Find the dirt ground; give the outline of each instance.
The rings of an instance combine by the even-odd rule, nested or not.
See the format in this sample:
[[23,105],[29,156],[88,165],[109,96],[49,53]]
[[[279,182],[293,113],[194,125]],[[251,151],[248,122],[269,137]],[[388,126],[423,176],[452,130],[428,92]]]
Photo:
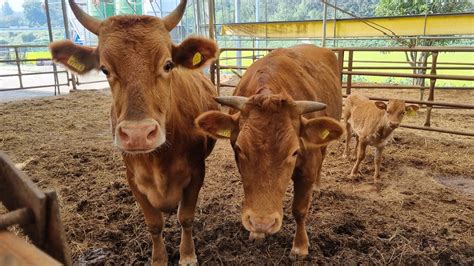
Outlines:
[[[377,189],[371,184],[373,154],[371,149],[362,166],[363,180],[350,182],[348,178],[352,162],[341,159],[343,144],[342,140],[331,145],[323,167],[321,195],[313,200],[307,222],[311,248],[307,262],[322,263],[429,264],[433,263],[474,265],[474,173],[473,169],[474,139],[446,134],[432,133],[400,128],[395,132],[393,141],[387,147],[382,165],[382,186]],[[113,148],[109,124],[109,109],[111,98],[107,91],[85,91],[62,96],[0,104],[0,149],[7,153],[15,163],[25,163],[24,171],[42,188],[54,188],[59,194],[62,216],[74,261],[78,264],[149,263],[151,252],[151,239],[146,229],[141,212],[128,187],[120,154]],[[198,205],[194,227],[194,237],[198,259],[201,264],[288,264],[295,224],[290,209],[293,189],[289,186],[285,202],[285,216],[281,232],[269,237],[261,244],[248,242],[248,234],[240,223],[240,203],[244,195],[229,143],[225,141],[218,141],[215,149],[207,161],[207,174]],[[470,111],[448,110],[434,110],[432,126],[474,131],[474,113]],[[166,223],[164,235],[171,264],[176,264],[179,259],[178,248],[180,236],[180,228],[175,214],[166,215]],[[445,101],[459,99],[464,102],[474,102],[472,93],[460,92],[445,96]],[[407,124],[421,125],[425,115],[423,109],[417,117],[405,120]],[[388,91],[380,91],[379,95],[390,96]]]

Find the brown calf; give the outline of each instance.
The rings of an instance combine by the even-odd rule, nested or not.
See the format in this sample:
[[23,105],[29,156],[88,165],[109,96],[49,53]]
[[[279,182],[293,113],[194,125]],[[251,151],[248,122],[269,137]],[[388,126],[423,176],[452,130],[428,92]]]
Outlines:
[[374,159],[375,168],[374,177],[374,182],[378,181],[380,177],[380,167],[382,156],[382,152],[388,140],[392,133],[400,124],[406,112],[415,113],[420,107],[416,105],[405,105],[404,100],[389,100],[387,105],[382,101],[372,102],[366,96],[355,93],[346,98],[343,114],[346,128],[346,144],[343,156],[349,157],[349,146],[353,130],[356,136],[356,144],[355,151],[357,151],[357,160],[351,172],[350,177],[353,178],[358,174],[360,162],[365,158],[367,144],[376,147]]
[[230,138],[239,171],[242,178],[245,197],[242,212],[242,223],[250,233],[250,239],[259,239],[279,231],[283,217],[283,199],[289,183],[293,179],[294,189],[293,212],[297,225],[291,253],[292,257],[301,258],[307,256],[309,243],[305,227],[305,221],[312,198],[313,188],[319,186],[322,163],[326,153],[326,147],[329,142],[338,138],[343,134],[343,129],[338,121],[341,114],[342,98],[336,57],[332,51],[311,45],[301,45],[286,49],[277,49],[253,64],[243,76],[232,97],[219,97],[216,101],[235,109],[228,114],[214,111],[205,113],[196,119],[197,126],[216,138]]
[[213,99],[215,92],[214,87],[201,71],[196,70],[215,58],[218,49],[215,43],[208,39],[193,37],[186,39],[179,46],[172,43],[169,33],[180,21],[186,6],[186,0],[182,0],[177,9],[162,19],[150,16],[114,16],[100,22],[84,12],[71,0],[70,5],[76,17],[89,30],[98,36],[99,43],[97,48],[78,46],[68,41],[53,42],[50,47],[54,60],[64,65],[71,70],[82,74],[94,69],[100,69],[106,75],[111,88],[113,100],[111,111],[112,133],[115,145],[122,151],[129,185],[135,197],[142,209],[153,240],[153,248],[152,259],[153,265],[167,265],[167,256],[162,234],[164,222],[162,212],[171,210],[179,204],[178,219],[182,227],[180,250],[180,264],[193,264],[197,263],[192,235],[192,227],[197,199],[205,173],[205,159],[213,148],[215,140],[211,139],[194,127],[194,120],[200,113],[210,110],[218,110],[218,106]]

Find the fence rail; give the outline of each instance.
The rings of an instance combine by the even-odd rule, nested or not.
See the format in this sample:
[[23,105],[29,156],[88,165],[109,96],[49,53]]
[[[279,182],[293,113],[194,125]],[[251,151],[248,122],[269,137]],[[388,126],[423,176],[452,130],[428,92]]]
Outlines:
[[[347,48],[332,48],[338,58],[339,71],[342,87],[345,91],[344,97],[352,93],[352,89],[416,89],[420,90],[420,95],[425,90],[429,90],[428,99],[424,101],[421,97],[420,100],[404,99],[409,103],[413,103],[418,104],[426,108],[426,114],[425,121],[423,126],[401,125],[407,128],[469,136],[474,136],[474,132],[463,132],[455,130],[431,127],[431,113],[433,108],[445,108],[466,109],[470,110],[474,109],[474,104],[469,104],[440,102],[434,101],[435,90],[473,90],[473,86],[466,87],[446,86],[436,86],[436,81],[440,79],[445,80],[466,81],[470,82],[474,81],[474,75],[462,75],[438,74],[438,70],[453,70],[474,71],[474,63],[438,62],[438,54],[444,52],[467,53],[471,55],[474,51],[474,47],[417,47],[413,48],[397,47],[364,48],[356,47],[351,47]],[[235,85],[221,82],[222,71],[229,70],[246,70],[249,66],[230,64],[222,64],[226,61],[233,60],[251,59],[253,62],[263,56],[261,53],[267,53],[277,48],[224,48],[220,50],[220,56],[211,70],[211,74],[219,95],[222,87],[235,87]],[[431,53],[431,62],[427,61],[424,65],[404,66],[377,66],[373,64],[393,64],[408,63],[403,61],[354,60],[354,53],[362,53],[365,52],[417,52],[415,53],[427,52]],[[354,76],[390,77],[399,78],[419,79],[423,80],[423,85],[407,85],[375,83],[367,84],[354,84],[353,79]],[[221,57],[224,52],[241,52],[249,51],[253,53],[251,56],[237,56]],[[412,73],[390,72],[381,72],[384,70],[411,70]],[[387,98],[373,97],[370,99],[387,101]],[[424,86],[425,80],[429,80],[429,86]],[[361,63],[371,63],[371,65],[355,65]],[[367,71],[374,69],[381,71]],[[424,71],[421,73],[413,73],[416,72]],[[430,73],[422,73],[425,71]],[[346,82],[342,82],[345,78]]]

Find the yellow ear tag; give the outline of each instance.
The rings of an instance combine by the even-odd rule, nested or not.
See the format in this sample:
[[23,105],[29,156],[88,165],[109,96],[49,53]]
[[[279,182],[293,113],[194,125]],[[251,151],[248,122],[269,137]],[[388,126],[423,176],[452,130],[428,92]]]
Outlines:
[[227,129],[220,129],[222,130],[218,130],[216,134],[219,136],[227,138],[230,138],[231,134],[231,130]]
[[70,56],[67,62],[67,65],[79,72],[81,72],[85,69],[85,65],[80,63],[74,56]]
[[319,135],[322,140],[323,138],[323,140],[327,138],[330,133],[329,130],[325,129],[322,131],[321,131]]
[[416,116],[416,111],[411,108],[408,108],[406,113],[407,115],[407,116],[411,117]]
[[193,66],[197,65],[201,62],[202,58],[202,56],[200,52],[196,52],[194,55],[192,60]]

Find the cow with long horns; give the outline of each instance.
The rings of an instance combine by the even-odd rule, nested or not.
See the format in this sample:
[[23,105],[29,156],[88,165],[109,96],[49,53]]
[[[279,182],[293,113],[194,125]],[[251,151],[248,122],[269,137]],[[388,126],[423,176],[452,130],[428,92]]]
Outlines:
[[102,71],[107,77],[111,89],[113,100],[111,112],[112,133],[115,145],[121,150],[126,167],[126,174],[131,189],[143,212],[153,240],[152,265],[167,265],[167,256],[162,234],[164,223],[162,213],[178,207],[178,219],[182,228],[180,251],[180,264],[197,264],[192,234],[193,221],[198,196],[205,174],[205,160],[214,146],[215,140],[210,138],[194,127],[193,121],[200,113],[210,110],[218,110],[218,104],[213,100],[215,90],[211,82],[198,69],[212,61],[216,57],[218,49],[214,41],[205,38],[191,37],[176,45],[172,43],[169,33],[179,22],[183,15],[187,0],[182,0],[173,12],[161,19],[150,16],[114,16],[102,21],[93,18],[80,9],[73,0],[69,0],[72,11],[82,25],[97,36],[99,41],[97,48],[78,46],[69,41],[58,41],[49,45],[54,60],[76,73],[83,74],[94,69]]
[[327,144],[343,135],[343,129],[338,121],[341,115],[342,97],[336,58],[333,51],[311,45],[301,45],[285,49],[278,49],[258,60],[247,70],[234,92],[234,96],[217,98],[218,102],[232,108],[229,114],[216,111],[209,111],[196,118],[196,125],[214,138],[229,138],[234,151],[237,165],[242,178],[244,193],[242,216],[242,224],[250,233],[250,239],[263,239],[265,235],[275,233],[281,228],[283,215],[283,199],[289,183],[292,178],[294,186],[294,196],[292,209],[297,225],[291,252],[292,258],[302,258],[308,255],[309,243],[305,227],[305,221],[312,199],[313,187],[319,188],[322,163],[325,156]]

